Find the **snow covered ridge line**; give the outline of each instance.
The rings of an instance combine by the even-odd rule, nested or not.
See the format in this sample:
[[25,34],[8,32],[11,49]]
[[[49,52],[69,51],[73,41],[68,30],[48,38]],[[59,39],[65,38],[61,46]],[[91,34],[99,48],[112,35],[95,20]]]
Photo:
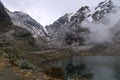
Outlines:
[[113,10],[111,9],[116,7],[116,6],[112,4],[114,3],[110,0],[107,0],[100,2],[97,7],[93,8],[93,7],[84,6],[80,8],[77,12],[73,14],[73,13],[68,14],[69,22],[70,20],[73,16],[76,16],[77,18],[77,15],[84,15],[84,16],[87,20],[91,22],[95,19],[95,20],[99,20],[102,16],[103,18],[103,16],[105,13],[109,13],[111,11],[109,10]]
[[61,17],[52,24],[45,27],[47,28],[48,34],[50,37],[51,42],[52,42],[59,46],[60,44],[67,45],[72,45],[77,46],[86,45],[92,44],[92,45],[97,43],[112,42],[114,38],[115,37],[117,32],[119,32],[119,27],[116,27],[116,26],[119,22],[120,18],[118,17],[117,17],[119,13],[119,7],[115,6],[111,0],[107,0],[100,2],[96,7],[92,8],[85,6],[82,7],[75,13],[66,14]]
[[106,0],[101,2],[98,4],[99,5],[93,8],[93,7],[84,6],[80,8],[77,12],[73,13],[68,13],[61,17],[56,21],[55,22],[59,21],[64,24],[69,23],[75,19],[79,22],[83,21],[85,19],[89,21],[90,22],[92,22],[94,20],[98,20],[102,18],[102,16],[103,18],[105,14],[110,12],[110,11],[117,6],[113,5],[113,2],[110,0]]
[[22,12],[16,11],[14,12],[10,12],[10,11],[6,9],[6,10],[10,17],[14,25],[19,26],[23,28],[28,30],[30,32],[32,32],[30,33],[34,36],[32,37],[37,37],[42,36],[40,37],[44,36],[44,37],[48,34],[44,31],[44,27],[43,29],[42,24],[41,26],[38,22],[33,19],[27,14]]

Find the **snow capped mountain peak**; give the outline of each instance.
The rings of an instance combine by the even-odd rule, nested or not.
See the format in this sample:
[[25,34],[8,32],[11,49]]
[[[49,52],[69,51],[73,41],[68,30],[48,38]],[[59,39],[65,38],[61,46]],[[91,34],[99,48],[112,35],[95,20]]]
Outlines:
[[14,25],[23,27],[24,28],[31,32],[31,34],[34,36],[32,37],[45,36],[47,35],[42,26],[43,25],[40,25],[37,21],[32,18],[27,14],[23,12],[18,11],[12,12],[11,12],[7,10],[8,13],[11,18]]
[[[77,19],[79,15],[80,19],[84,20],[84,19],[88,19],[88,21],[90,21],[90,22],[94,20],[98,20],[104,16],[104,14],[109,13],[112,9],[116,7],[113,4],[111,0],[106,0],[99,3],[97,7],[94,8],[93,7],[92,8],[87,6],[84,6],[80,8],[79,10],[73,15],[74,18],[76,16]],[[80,17],[80,16],[82,16]],[[83,17],[81,18],[81,17]],[[72,17],[71,17],[72,18]],[[83,18],[83,19],[82,19]]]
[[[87,26],[93,25],[96,22],[95,26],[100,26],[99,25],[99,22],[102,27],[99,28],[102,30],[104,25],[106,24],[108,20],[106,20],[106,15],[108,15],[116,11],[116,6],[114,6],[113,2],[110,0],[106,0],[101,2],[100,1],[97,6],[93,8],[93,7],[84,6],[79,9],[79,10],[74,13],[66,14],[65,15],[61,17],[52,24],[48,26],[46,26],[46,28],[50,37],[51,42],[52,42],[56,45],[61,45],[59,44],[67,45],[65,44],[70,45],[79,45],[79,46],[84,44],[87,42],[83,42],[89,37],[87,37],[90,32],[89,30],[84,27],[81,26],[83,26],[82,23],[85,22],[89,24]],[[100,33],[101,34],[103,32],[100,32]],[[96,27],[94,27],[96,28],[98,27]],[[98,30],[99,32],[99,29]]]

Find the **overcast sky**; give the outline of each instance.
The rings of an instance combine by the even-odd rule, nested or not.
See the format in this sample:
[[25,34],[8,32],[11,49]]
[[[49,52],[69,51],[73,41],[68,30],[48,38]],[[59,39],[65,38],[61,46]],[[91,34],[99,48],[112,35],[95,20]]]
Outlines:
[[[36,20],[41,24],[44,26],[53,23],[53,21],[57,20],[58,18],[66,13],[69,13],[77,11],[81,6],[87,5],[93,7],[97,5],[100,1],[104,1],[102,0],[1,0],[5,6],[6,7],[10,10],[13,11],[22,11],[28,14]],[[118,5],[120,5],[120,0],[112,0]]]

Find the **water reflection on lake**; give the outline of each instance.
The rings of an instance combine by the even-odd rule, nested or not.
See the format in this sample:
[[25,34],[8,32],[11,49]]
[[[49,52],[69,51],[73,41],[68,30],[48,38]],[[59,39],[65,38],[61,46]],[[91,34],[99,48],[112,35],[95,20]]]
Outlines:
[[60,67],[64,70],[65,74],[66,77],[68,78],[74,76],[80,76],[91,79],[92,80],[120,80],[120,57],[118,56],[81,56],[83,57],[79,56],[73,56],[69,57],[59,60],[53,63],[56,65]]

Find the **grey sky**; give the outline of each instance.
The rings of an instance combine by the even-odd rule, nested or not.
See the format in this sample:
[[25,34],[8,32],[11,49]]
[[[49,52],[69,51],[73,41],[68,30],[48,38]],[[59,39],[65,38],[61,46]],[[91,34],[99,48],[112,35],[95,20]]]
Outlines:
[[[50,24],[61,16],[65,14],[65,13],[69,13],[77,11],[81,6],[87,5],[93,7],[97,5],[97,3],[101,2],[99,1],[104,1],[102,0],[1,0],[5,6],[6,7],[10,10],[13,11],[22,11],[26,13],[27,13],[41,24],[44,25],[42,26],[48,25]],[[120,0],[113,0],[116,4],[120,5]]]

